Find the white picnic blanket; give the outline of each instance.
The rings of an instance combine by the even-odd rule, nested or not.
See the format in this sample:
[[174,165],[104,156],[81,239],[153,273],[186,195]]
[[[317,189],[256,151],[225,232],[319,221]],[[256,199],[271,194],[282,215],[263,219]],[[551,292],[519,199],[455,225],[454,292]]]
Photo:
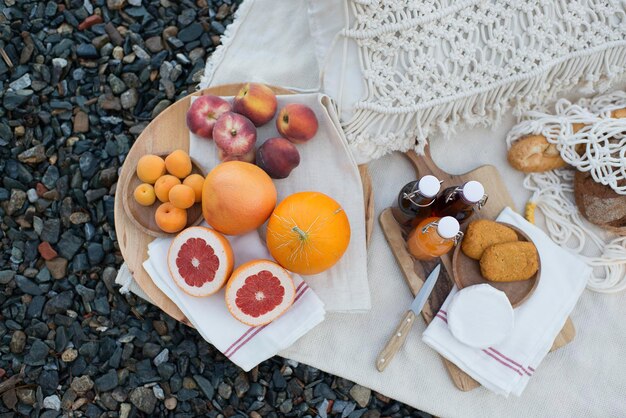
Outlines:
[[[326,320],[281,355],[348,379],[438,416],[479,417],[526,417],[531,416],[576,417],[625,416],[626,364],[623,360],[624,340],[626,336],[626,294],[606,295],[585,291],[571,316],[578,333],[573,343],[547,356],[521,397],[504,399],[482,388],[465,394],[454,387],[439,356],[420,340],[425,327],[421,319],[392,363],[382,374],[375,370],[375,358],[386,342],[393,328],[412,300],[407,286],[379,227],[376,223],[368,252],[368,274],[372,298],[372,308],[366,315],[327,314]],[[210,59],[202,87],[248,79],[310,91],[319,89],[315,44],[308,33],[307,3],[303,0],[247,0],[240,6],[236,22],[227,28],[223,46]],[[463,173],[483,164],[493,164],[498,168],[520,211],[530,194],[522,187],[523,175],[507,165],[504,137],[515,121],[512,115],[504,115],[493,131],[483,128],[462,131],[463,141],[448,142],[437,136],[431,138],[432,157],[440,167],[452,173]],[[414,178],[412,166],[401,154],[391,154],[368,164],[374,187],[376,217],[397,196],[397,188]]]

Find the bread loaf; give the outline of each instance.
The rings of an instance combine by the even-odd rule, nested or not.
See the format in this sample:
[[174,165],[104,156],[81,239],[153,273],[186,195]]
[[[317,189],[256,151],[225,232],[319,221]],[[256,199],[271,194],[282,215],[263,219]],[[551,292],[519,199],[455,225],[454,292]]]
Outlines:
[[507,282],[524,280],[528,280],[537,272],[539,265],[538,253],[533,243],[517,241],[497,244],[491,246],[485,250],[480,260],[481,273],[485,279],[500,282]]
[[481,219],[473,221],[469,224],[464,236],[462,243],[462,250],[464,254],[473,259],[480,260],[484,250],[493,245],[498,243],[509,242],[518,240],[517,234],[513,229],[494,221]]
[[574,179],[574,194],[576,203],[582,216],[590,222],[603,228],[622,235],[626,235],[626,195],[617,194],[611,187],[596,183],[588,172],[584,172],[576,171]]
[[508,153],[508,162],[516,169],[526,173],[537,172],[542,172],[564,167],[566,163],[561,157],[557,149],[555,144],[549,143],[545,137],[541,135],[531,135],[522,138],[513,143]]

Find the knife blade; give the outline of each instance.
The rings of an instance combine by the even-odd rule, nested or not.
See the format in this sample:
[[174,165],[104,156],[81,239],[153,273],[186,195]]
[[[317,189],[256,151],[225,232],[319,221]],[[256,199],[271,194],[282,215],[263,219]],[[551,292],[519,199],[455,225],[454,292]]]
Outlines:
[[404,343],[409,332],[416,318],[420,313],[427,301],[438,279],[442,264],[438,264],[432,271],[414,299],[395,331],[377,358],[376,365],[378,371],[382,372],[387,366]]

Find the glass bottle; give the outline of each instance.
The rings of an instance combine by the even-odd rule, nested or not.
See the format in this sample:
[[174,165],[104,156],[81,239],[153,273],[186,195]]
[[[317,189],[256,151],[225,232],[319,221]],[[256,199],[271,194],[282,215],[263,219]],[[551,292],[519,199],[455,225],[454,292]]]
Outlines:
[[418,260],[431,260],[447,253],[459,242],[463,235],[460,231],[460,226],[458,221],[452,217],[448,216],[442,218],[430,217],[423,220],[409,235],[407,240],[409,252]]
[[435,176],[427,175],[418,180],[407,183],[401,190],[398,196],[397,205],[392,208],[392,212],[397,222],[404,226],[409,226],[415,218],[423,219],[431,215],[431,206],[440,190],[440,182]]
[[462,223],[469,219],[474,214],[474,208],[481,209],[486,203],[488,196],[485,194],[483,185],[480,182],[471,180],[461,186],[455,187],[455,186],[447,188],[439,195],[432,207],[433,214],[440,217],[451,216]]

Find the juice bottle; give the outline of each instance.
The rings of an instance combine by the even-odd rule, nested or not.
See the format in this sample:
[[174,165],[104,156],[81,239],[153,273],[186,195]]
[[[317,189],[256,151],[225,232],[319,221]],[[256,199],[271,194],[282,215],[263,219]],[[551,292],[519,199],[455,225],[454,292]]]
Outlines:
[[440,181],[434,176],[430,175],[426,175],[419,180],[413,181],[406,184],[401,190],[398,196],[397,205],[392,208],[392,213],[398,223],[405,226],[409,226],[416,219],[422,220],[430,216],[431,210],[431,206],[440,190]]
[[409,252],[417,259],[422,260],[431,260],[445,254],[450,251],[461,238],[463,234],[460,230],[459,222],[453,217],[448,216],[442,218],[434,217],[430,217],[423,220],[409,235],[407,240]]
[[484,187],[479,181],[469,181],[461,186],[446,188],[438,197],[431,207],[434,215],[439,217],[452,216],[461,223],[467,221],[474,213],[474,209],[481,209],[486,202],[488,197],[484,192]]

